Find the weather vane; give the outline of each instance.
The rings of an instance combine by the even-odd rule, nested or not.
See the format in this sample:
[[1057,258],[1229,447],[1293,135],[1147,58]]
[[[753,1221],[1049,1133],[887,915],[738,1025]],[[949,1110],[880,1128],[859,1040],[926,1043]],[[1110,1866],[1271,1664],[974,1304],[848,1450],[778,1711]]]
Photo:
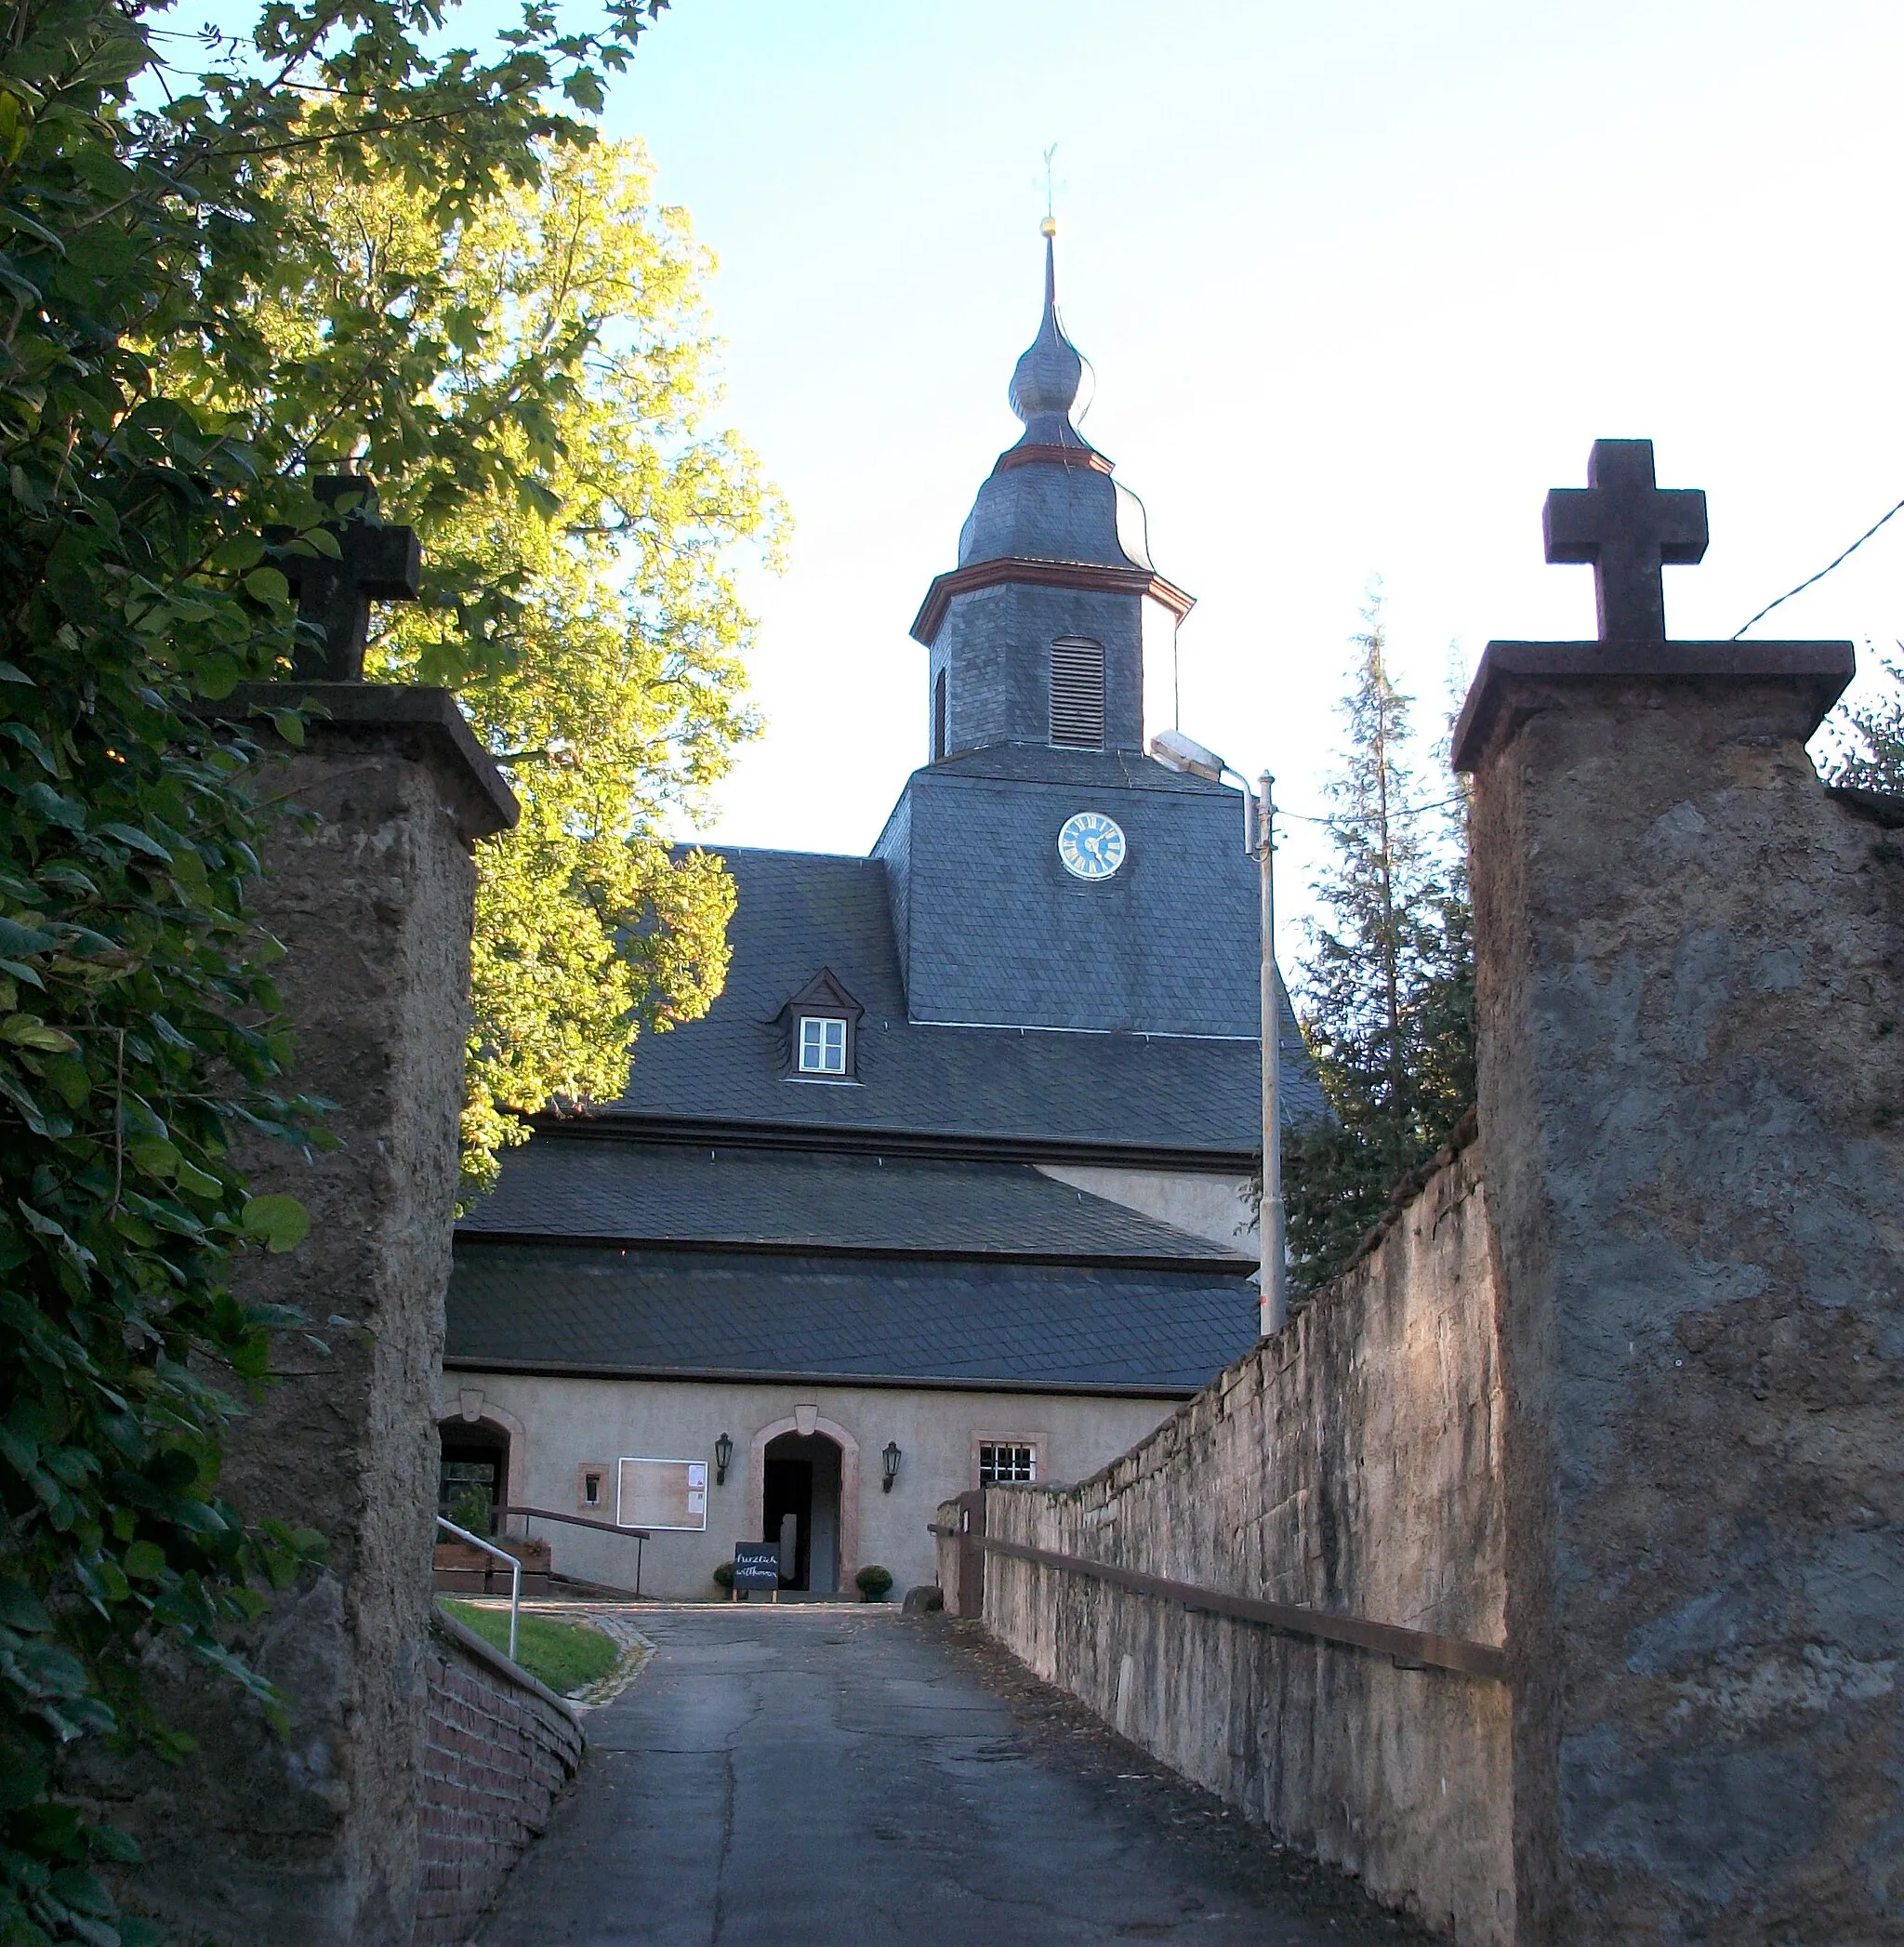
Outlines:
[[1054,142],[1043,150],[1046,179],[1047,208],[1045,217],[1040,226],[1041,234],[1049,238],[1055,235],[1053,162],[1058,144]]

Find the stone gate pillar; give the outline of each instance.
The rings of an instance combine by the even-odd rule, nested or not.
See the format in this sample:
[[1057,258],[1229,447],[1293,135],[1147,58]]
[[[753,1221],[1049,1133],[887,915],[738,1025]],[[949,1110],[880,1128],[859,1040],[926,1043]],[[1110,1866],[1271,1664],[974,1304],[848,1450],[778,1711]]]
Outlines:
[[137,1797],[121,1814],[147,1852],[131,1898],[192,1939],[264,1947],[408,1947],[416,1894],[437,1443],[434,1424],[457,1165],[476,841],[514,823],[516,802],[445,692],[342,682],[254,687],[224,708],[316,703],[302,750],[279,746],[277,792],[317,815],[308,828],[286,817],[275,825],[256,911],[287,951],[273,970],[297,1034],[296,1086],[338,1105],[328,1122],[342,1146],[310,1158],[261,1144],[251,1157],[253,1188],[295,1193],[312,1213],[309,1239],[291,1254],[245,1264],[243,1295],[298,1304],[324,1348],[297,1333],[282,1334],[277,1361],[286,1375],[230,1439],[224,1481],[231,1499],[253,1519],[273,1515],[324,1533],[330,1556],[312,1584],[279,1597],[246,1644],[254,1662],[283,1691],[291,1728],[282,1740],[231,1686],[180,1669],[161,1711],[200,1740],[200,1752],[178,1769],[141,1768]]
[[[1829,1941],[1904,1938],[1904,1797],[1897,1678],[1904,1654],[1904,1503],[1897,1470],[1904,1344],[1904,854],[1884,823],[1899,808],[1826,791],[1804,747],[1853,669],[1848,642],[1669,642],[1660,637],[1488,646],[1457,732],[1456,764],[1473,774],[1481,1119],[1504,1292],[1510,1647],[1515,1692],[1514,1811],[1521,1938],[1530,1942]],[[1698,559],[1692,539],[1604,531],[1549,503],[1549,558],[1596,561],[1604,617],[1633,615],[1633,558],[1657,586],[1660,561]]]

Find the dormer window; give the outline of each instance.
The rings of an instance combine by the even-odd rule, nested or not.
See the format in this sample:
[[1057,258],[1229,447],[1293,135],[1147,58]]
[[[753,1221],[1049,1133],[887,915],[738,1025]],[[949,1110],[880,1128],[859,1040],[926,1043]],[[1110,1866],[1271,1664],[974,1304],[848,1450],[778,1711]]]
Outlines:
[[865,1010],[828,969],[824,969],[788,1000],[773,1021],[781,1032],[782,1076],[792,1081],[838,1085],[856,1085],[857,1024]]
[[798,1069],[800,1073],[843,1079],[847,1073],[846,1048],[849,1024],[843,1017],[810,1015],[800,1016]]

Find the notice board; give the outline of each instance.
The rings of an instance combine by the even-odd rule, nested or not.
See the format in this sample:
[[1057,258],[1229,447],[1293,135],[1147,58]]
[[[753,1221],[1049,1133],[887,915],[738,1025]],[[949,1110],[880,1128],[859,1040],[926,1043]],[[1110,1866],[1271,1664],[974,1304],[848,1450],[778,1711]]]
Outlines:
[[706,1530],[707,1466],[705,1462],[647,1457],[624,1457],[618,1463],[617,1526],[648,1530]]

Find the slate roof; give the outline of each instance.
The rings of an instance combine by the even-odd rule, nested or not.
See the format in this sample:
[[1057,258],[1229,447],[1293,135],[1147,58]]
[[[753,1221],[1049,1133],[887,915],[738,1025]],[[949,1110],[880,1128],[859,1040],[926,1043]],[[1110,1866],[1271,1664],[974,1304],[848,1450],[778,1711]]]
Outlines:
[[449,1292],[445,1364],[464,1368],[631,1376],[791,1378],[1172,1393],[1198,1388],[1255,1340],[1257,1295],[1247,1278],[1209,1273],[755,1254],[497,1243],[459,1237]]
[[[1260,1015],[1259,963],[1260,880],[1255,862],[1244,853],[1237,793],[1172,788],[1173,775],[1149,759],[1103,752],[1094,783],[1072,775],[1033,780],[1011,775],[1008,767],[976,761],[927,767],[908,782],[906,928],[901,948],[912,1019],[1223,1038],[1239,1043],[1234,1059],[1253,1076]],[[1066,870],[1058,854],[1057,836],[1068,816],[1086,810],[1107,814],[1126,834],[1124,863],[1109,879],[1087,883]]]
[[[1001,1138],[1051,1146],[1215,1153],[1244,1160],[1259,1150],[1260,1078],[1254,1042],[1156,1037],[1139,1033],[1068,1033],[918,1026],[908,1020],[882,860],[733,848],[722,853],[736,882],[738,905],[730,931],[733,956],[724,990],[705,1019],[639,1041],[625,1095],[600,1112],[604,1119],[655,1118],[814,1131],[910,1132],[960,1138]],[[774,1021],[786,1000],[825,965],[866,1010],[857,1027],[858,1081],[854,1086],[786,1080]],[[1286,1013],[1283,1036],[1288,1119],[1319,1114],[1322,1102],[1292,1017]]]
[[1044,1176],[1026,1164],[929,1160],[768,1149],[593,1141],[545,1131],[510,1159],[496,1190],[479,1203],[461,1225],[464,1236],[738,1244],[1082,1261],[1114,1259],[1250,1268],[1254,1260]]
[[1013,558],[1150,569],[1145,513],[1136,496],[1106,473],[1077,466],[1045,462],[1018,467],[991,475],[982,486],[959,538],[958,566]]
[[1001,464],[982,486],[959,538],[959,564],[1016,557],[1151,568],[1142,503],[1101,469],[1085,463],[1095,452],[1074,423],[1085,364],[1065,333],[1056,306],[1054,253],[1047,237],[1044,306],[1038,334],[1014,367],[1009,392],[1011,406],[1025,428],[1010,459],[1033,455],[1026,464]]

